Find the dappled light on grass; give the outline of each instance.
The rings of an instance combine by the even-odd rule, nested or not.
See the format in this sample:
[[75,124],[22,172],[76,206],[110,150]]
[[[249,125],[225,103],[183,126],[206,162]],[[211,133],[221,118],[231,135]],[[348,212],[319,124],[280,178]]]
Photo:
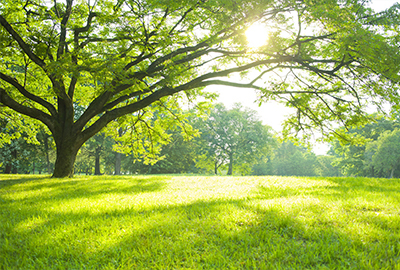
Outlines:
[[78,177],[71,179],[34,178],[27,176],[11,176],[0,175],[0,265],[0,269],[72,269],[90,268],[95,269],[271,269],[287,268],[304,269],[316,268],[337,269],[394,269],[399,266],[400,250],[400,209],[399,180],[355,178],[332,178],[328,179],[283,177],[228,177],[164,176]]

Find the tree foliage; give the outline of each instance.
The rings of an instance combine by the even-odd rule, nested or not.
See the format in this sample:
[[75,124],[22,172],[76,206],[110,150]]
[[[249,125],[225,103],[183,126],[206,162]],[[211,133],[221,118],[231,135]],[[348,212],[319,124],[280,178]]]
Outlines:
[[217,104],[211,111],[208,118],[199,122],[199,130],[201,133],[201,140],[200,147],[201,155],[198,161],[198,166],[207,168],[213,170],[216,175],[220,166],[224,165],[228,165],[227,174],[232,176],[234,168],[238,171],[245,174],[250,172],[253,164],[269,154],[275,142],[271,128],[263,125],[257,116],[255,111],[247,108],[242,108],[240,104],[236,104],[232,109],[228,110],[221,104]]
[[382,177],[384,176],[381,171],[376,169],[373,159],[377,146],[378,146],[377,141],[382,134],[393,131],[398,125],[398,121],[392,121],[378,115],[371,115],[370,118],[374,119],[374,122],[368,124],[362,127],[351,129],[347,131],[339,131],[349,137],[358,138],[355,141],[345,142],[338,140],[332,141],[330,153],[336,157],[334,165],[340,169],[343,175],[352,176],[359,176]]
[[43,128],[38,127],[36,136],[32,136],[22,131],[25,129],[23,128],[18,129],[11,124],[11,122],[4,119],[0,119],[0,134],[3,134],[3,144],[0,144],[0,170],[4,173],[33,173],[38,172],[51,173],[53,153],[52,142],[50,137]]
[[395,130],[391,131],[387,131],[381,134],[376,142],[373,143],[371,148],[373,148],[373,154],[371,162],[373,166],[376,171],[382,171],[384,175],[388,177],[393,178],[395,170],[399,167],[400,163],[400,130],[396,128]]
[[[335,1],[249,0],[178,1],[156,0],[139,1],[125,0],[70,0],[49,2],[40,0],[3,0],[0,4],[0,110],[20,114],[43,123],[53,136],[57,150],[54,177],[72,176],[76,154],[83,144],[108,125],[111,133],[118,134],[116,124],[130,130],[130,141],[137,140],[138,153],[153,158],[152,154],[145,155],[157,141],[163,141],[160,131],[167,126],[155,121],[153,126],[148,123],[154,108],[163,108],[169,112],[178,110],[184,96],[192,100],[205,93],[201,89],[209,85],[223,85],[257,89],[261,100],[278,99],[297,109],[297,114],[287,120],[286,135],[301,133],[308,128],[321,128],[323,132],[333,130],[332,123],[340,122],[347,127],[365,121],[364,109],[367,104],[381,105],[383,101],[398,106],[399,44],[397,6],[386,12],[377,14],[362,5],[366,2],[359,0]],[[244,34],[247,28],[256,21],[268,26],[269,42],[258,49],[248,48]],[[251,70],[258,71],[242,82],[232,82],[228,77],[233,74],[243,74]],[[176,113],[170,118],[185,128],[189,125]],[[267,77],[272,72],[280,76]],[[77,118],[79,108],[83,109]]]
[[315,170],[316,156],[305,148],[300,146],[295,145],[293,142],[288,141],[284,142],[276,149],[274,157],[272,160],[273,175],[296,176],[315,176]]

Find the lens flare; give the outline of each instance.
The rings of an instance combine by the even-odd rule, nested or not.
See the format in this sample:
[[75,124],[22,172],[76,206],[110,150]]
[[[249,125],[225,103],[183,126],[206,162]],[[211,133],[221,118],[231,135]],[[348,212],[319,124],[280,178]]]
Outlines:
[[245,33],[249,47],[254,48],[258,48],[266,44],[268,37],[268,31],[264,24],[259,23],[255,23],[249,27],[246,31]]

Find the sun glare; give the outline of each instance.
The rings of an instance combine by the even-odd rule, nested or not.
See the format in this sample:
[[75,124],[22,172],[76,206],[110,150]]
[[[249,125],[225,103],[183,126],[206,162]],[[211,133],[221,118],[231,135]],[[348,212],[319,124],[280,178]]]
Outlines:
[[253,48],[257,48],[262,46],[266,44],[268,37],[267,28],[263,25],[259,23],[255,23],[249,27],[246,31],[245,33],[249,47]]

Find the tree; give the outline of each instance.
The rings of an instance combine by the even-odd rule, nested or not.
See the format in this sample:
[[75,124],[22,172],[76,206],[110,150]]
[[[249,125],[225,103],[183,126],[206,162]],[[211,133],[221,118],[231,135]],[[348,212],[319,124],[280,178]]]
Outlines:
[[263,125],[257,116],[255,111],[248,109],[243,109],[240,104],[236,104],[231,110],[227,110],[222,104],[217,104],[210,114],[208,119],[202,122],[203,126],[199,129],[201,133],[201,137],[204,142],[202,145],[203,155],[203,159],[210,161],[208,162],[201,161],[198,165],[207,164],[214,164],[214,173],[218,174],[218,167],[222,164],[228,164],[228,169],[227,174],[232,176],[234,167],[242,173],[249,173],[252,168],[252,164],[259,158],[268,154],[274,141],[271,128]]
[[94,157],[95,161],[94,170],[94,175],[101,175],[100,161],[102,154],[106,151],[111,152],[112,148],[113,141],[111,141],[110,137],[106,137],[104,133],[98,133],[89,140],[88,140],[86,144],[88,149],[86,150],[89,152],[89,156]]
[[53,141],[50,135],[42,128],[41,128],[37,134],[37,139],[39,143],[38,147],[40,151],[40,155],[45,158],[45,167],[44,165],[45,171],[49,174],[51,174],[52,170],[52,157],[54,156]]
[[[116,152],[114,152],[115,157],[114,170],[114,174],[117,175],[121,175],[122,155],[122,153]],[[122,136],[124,132],[122,128],[119,128],[118,131],[118,137],[120,137]]]
[[272,161],[273,173],[274,175],[295,176],[315,176],[316,156],[305,148],[297,145],[290,141],[285,141],[276,149],[274,157]]
[[[23,131],[28,130],[23,127],[17,127],[6,117],[0,120],[0,133],[2,136],[2,143],[0,143],[0,168],[3,167],[3,173],[28,173],[37,171],[40,173],[43,171],[47,171],[51,165],[50,163],[51,147],[51,142],[41,127],[36,127],[38,131],[36,137],[28,136],[30,135]],[[19,123],[23,125],[24,120]]]
[[194,173],[199,171],[195,166],[196,152],[196,145],[197,137],[189,140],[182,135],[180,131],[169,131],[171,138],[170,142],[162,147],[160,154],[162,158],[156,163],[152,165],[147,165],[140,162],[136,162],[130,166],[123,166],[132,169],[129,171],[136,171],[142,173],[162,174],[179,173]]
[[331,148],[330,153],[335,157],[334,166],[340,168],[342,175],[353,176],[363,176],[378,177],[383,176],[374,168],[374,164],[372,158],[376,150],[375,144],[379,137],[385,132],[394,130],[398,125],[399,121],[392,121],[378,115],[372,115],[369,117],[375,121],[361,127],[349,129],[344,134],[349,137],[357,138],[357,140],[349,141],[345,141],[335,140],[331,142]]
[[334,166],[333,165],[335,158],[336,157],[328,155],[326,156],[317,156],[317,158],[315,168],[315,172],[317,176],[328,177],[341,176],[339,168]]
[[393,178],[395,170],[399,168],[400,162],[400,129],[396,129],[392,131],[386,131],[380,136],[376,142],[376,151],[372,158],[372,161],[376,170],[380,170],[382,171],[391,178]]
[[[137,1],[127,0],[67,0],[63,1],[19,0],[3,0],[0,4],[0,110],[6,109],[43,123],[53,135],[57,154],[53,177],[71,177],[77,152],[83,144],[105,127],[115,122],[127,126],[146,121],[144,114],[158,107],[170,108],[182,104],[176,101],[186,95],[191,99],[206,93],[200,89],[210,85],[224,85],[258,89],[261,100],[274,99],[282,100],[289,106],[297,108],[297,113],[287,121],[286,134],[298,134],[309,128],[321,128],[329,131],[338,121],[347,126],[366,120],[363,109],[367,103],[381,103],[382,99],[398,106],[399,39],[394,25],[398,24],[398,5],[378,15],[364,6],[362,0],[335,1],[248,0],[182,1],[158,0]],[[244,32],[255,21],[268,26],[269,43],[259,48],[248,48]],[[249,73],[247,81],[239,83],[223,79],[233,74],[243,74],[254,69],[257,73]],[[77,107],[84,107],[83,113],[76,119]],[[281,74],[273,79],[265,77],[266,73]],[[124,115],[131,115],[134,121],[126,123]],[[139,148],[139,154],[151,148]],[[155,130],[153,126],[147,126],[149,132]]]

